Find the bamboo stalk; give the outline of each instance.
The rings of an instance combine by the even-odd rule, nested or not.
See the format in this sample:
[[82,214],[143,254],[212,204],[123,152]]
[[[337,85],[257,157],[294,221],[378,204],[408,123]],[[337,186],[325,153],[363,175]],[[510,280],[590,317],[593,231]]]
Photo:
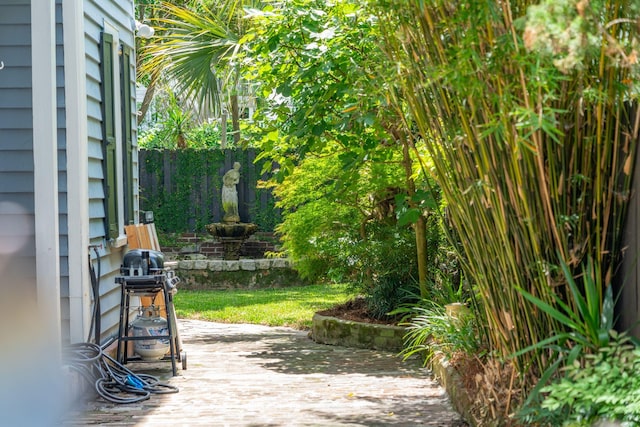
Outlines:
[[[466,274],[474,280],[486,323],[490,348],[505,357],[546,337],[560,329],[556,322],[527,304],[516,289],[523,289],[553,305],[553,294],[560,295],[570,306],[569,292],[557,266],[562,260],[576,270],[587,256],[592,256],[606,280],[619,258],[620,235],[627,202],[620,194],[628,194],[631,176],[623,171],[637,145],[638,121],[634,123],[635,138],[624,137],[621,102],[633,95],[618,82],[630,74],[611,57],[610,39],[603,36],[598,57],[585,57],[581,68],[565,74],[556,68],[551,57],[524,48],[521,31],[513,22],[523,17],[533,2],[528,0],[465,2],[402,0],[392,13],[380,13],[389,28],[383,44],[400,66],[399,83],[433,165],[432,170],[449,204],[452,222],[463,241],[461,257]],[[610,1],[606,8],[595,14],[614,41],[634,36],[623,15],[631,0]],[[541,373],[550,360],[544,352],[519,357],[515,362],[518,370]]]

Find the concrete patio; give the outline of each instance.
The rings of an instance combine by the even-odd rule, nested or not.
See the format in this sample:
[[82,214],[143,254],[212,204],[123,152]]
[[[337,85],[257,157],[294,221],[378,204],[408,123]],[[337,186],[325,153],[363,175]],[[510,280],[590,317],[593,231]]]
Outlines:
[[187,357],[188,370],[179,370],[177,377],[171,377],[170,363],[155,364],[153,371],[148,371],[150,365],[131,363],[127,367],[136,372],[147,371],[180,388],[178,394],[156,395],[141,403],[124,405],[111,404],[99,398],[93,399],[65,425],[72,426],[102,425],[125,426],[157,426],[161,425],[184,426],[198,425],[205,426],[462,426],[466,425],[452,408],[445,392],[416,359],[405,363],[392,353],[317,344],[309,339],[306,332],[285,328],[274,328],[256,325],[221,324],[195,320],[180,320],[179,327]]

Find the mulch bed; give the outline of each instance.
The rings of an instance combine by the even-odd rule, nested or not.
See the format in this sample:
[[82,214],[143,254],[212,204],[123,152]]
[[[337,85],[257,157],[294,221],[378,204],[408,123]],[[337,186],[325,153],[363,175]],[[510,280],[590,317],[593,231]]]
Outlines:
[[397,325],[400,319],[397,317],[386,316],[381,319],[373,317],[369,312],[365,298],[358,297],[344,303],[322,311],[318,311],[318,314],[325,316],[335,317],[340,319],[366,323],[393,325]]

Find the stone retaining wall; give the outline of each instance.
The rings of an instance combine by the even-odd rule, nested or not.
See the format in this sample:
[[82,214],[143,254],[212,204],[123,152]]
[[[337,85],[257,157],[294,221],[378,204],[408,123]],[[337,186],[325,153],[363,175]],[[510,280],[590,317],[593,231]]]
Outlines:
[[357,322],[340,319],[333,317],[320,315],[316,313],[313,317],[312,324],[311,338],[318,343],[350,347],[371,349],[398,352],[402,349],[403,343],[403,337],[406,331],[404,327],[389,325]]
[[202,259],[165,262],[165,266],[174,269],[180,280],[179,289],[195,290],[204,289],[270,288],[306,285],[308,283],[300,278],[297,272],[292,266],[289,260],[280,258],[272,259],[246,259],[234,260]]
[[473,404],[474,400],[465,387],[461,377],[457,371],[450,365],[446,357],[442,354],[438,354],[432,360],[430,364],[430,368],[434,374],[440,385],[444,387],[448,394],[454,407],[462,416],[470,426],[481,426],[482,422],[475,417],[473,413]]

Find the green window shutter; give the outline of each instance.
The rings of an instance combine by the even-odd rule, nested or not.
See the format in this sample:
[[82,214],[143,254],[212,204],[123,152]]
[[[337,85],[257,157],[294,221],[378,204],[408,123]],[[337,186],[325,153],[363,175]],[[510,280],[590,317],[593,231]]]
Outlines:
[[105,192],[105,218],[106,234],[108,238],[115,238],[119,235],[118,222],[117,178],[115,124],[114,76],[113,71],[113,35],[103,32],[101,39],[101,63],[103,132],[103,165]]
[[131,83],[131,65],[132,49],[122,45],[122,54],[120,64],[122,109],[121,110],[122,117],[123,147],[123,168],[124,174],[123,178],[124,190],[124,202],[125,224],[130,224],[134,222],[133,166],[132,110],[131,105],[132,98]]

